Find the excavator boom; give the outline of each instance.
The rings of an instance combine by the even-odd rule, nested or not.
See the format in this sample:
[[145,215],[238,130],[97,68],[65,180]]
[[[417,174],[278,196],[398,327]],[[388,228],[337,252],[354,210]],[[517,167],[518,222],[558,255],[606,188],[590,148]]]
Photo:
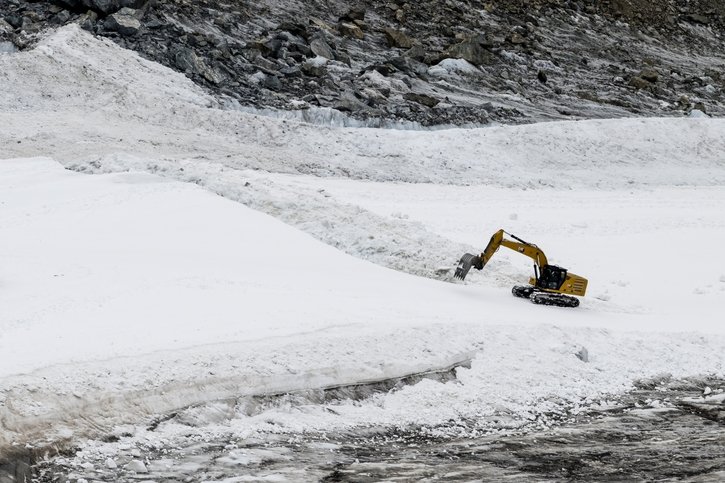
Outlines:
[[[469,254],[465,254],[461,259],[454,275],[456,277],[464,280],[470,269],[474,267],[480,270],[486,265],[502,245],[508,248],[531,258],[535,261],[536,265],[540,267],[549,264],[545,254],[538,247],[500,229],[492,235],[491,239],[482,253],[477,256]],[[516,241],[509,240],[504,237],[506,234]]]

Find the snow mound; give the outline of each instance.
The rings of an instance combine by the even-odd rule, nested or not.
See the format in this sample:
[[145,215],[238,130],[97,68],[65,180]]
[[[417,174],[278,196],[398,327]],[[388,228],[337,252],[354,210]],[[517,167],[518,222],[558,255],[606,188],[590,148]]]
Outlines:
[[0,105],[3,111],[49,111],[82,109],[94,111],[99,109],[120,114],[153,105],[171,111],[176,103],[200,106],[210,106],[215,105],[211,97],[183,75],[143,58],[132,52],[121,48],[108,39],[95,37],[81,29],[78,25],[72,24],[57,30],[42,39],[34,49],[2,57],[3,68],[0,72],[0,85],[13,87],[0,89]]

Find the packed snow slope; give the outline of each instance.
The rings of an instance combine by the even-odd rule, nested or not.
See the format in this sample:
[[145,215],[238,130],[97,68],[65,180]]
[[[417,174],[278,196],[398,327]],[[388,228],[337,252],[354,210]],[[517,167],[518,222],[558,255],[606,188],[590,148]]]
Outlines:
[[[284,411],[254,419],[237,413],[229,430],[238,432],[318,430],[364,424],[421,424],[458,431],[497,428],[505,414],[508,428],[532,421],[547,425],[552,415],[597,403],[604,395],[627,390],[635,379],[667,372],[674,375],[723,374],[725,271],[714,257],[725,241],[725,122],[712,118],[617,120],[426,132],[326,128],[225,110],[184,77],[70,26],[48,35],[34,50],[0,55],[0,293],[0,446],[97,435],[117,424],[143,422],[150,416],[215,399],[309,389],[377,379],[442,367],[473,357],[471,369],[458,369],[459,384],[422,383],[363,403],[344,402],[334,410]],[[464,251],[476,251],[498,227],[543,246],[552,261],[590,279],[590,292],[578,310],[540,307],[509,296],[510,285],[525,282],[531,270],[528,261],[503,252],[482,273],[474,272],[466,284],[450,284],[410,274],[450,280],[450,267]],[[576,357],[586,347],[588,363]]]

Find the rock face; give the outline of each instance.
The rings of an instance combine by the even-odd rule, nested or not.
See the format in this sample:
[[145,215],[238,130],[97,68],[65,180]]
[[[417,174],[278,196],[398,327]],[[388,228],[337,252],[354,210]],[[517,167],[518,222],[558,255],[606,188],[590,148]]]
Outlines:
[[303,109],[316,106],[341,110],[351,117],[375,124],[379,119],[413,121],[425,125],[499,122],[518,123],[548,120],[647,115],[682,116],[695,109],[716,116],[725,114],[722,92],[725,86],[725,11],[722,0],[491,0],[476,5],[458,0],[405,2],[401,0],[346,2],[339,0],[228,2],[217,0],[57,0],[58,4],[42,1],[0,0],[0,43],[9,42],[26,49],[43,28],[75,21],[87,30],[181,72],[210,91],[246,106]]

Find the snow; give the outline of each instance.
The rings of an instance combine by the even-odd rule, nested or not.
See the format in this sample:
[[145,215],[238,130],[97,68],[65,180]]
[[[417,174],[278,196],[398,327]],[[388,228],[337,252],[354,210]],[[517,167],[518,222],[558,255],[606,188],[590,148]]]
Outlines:
[[0,43],[0,55],[5,54],[12,53],[17,51],[17,48],[11,42],[3,41],[1,42]]
[[[6,201],[2,222],[4,227],[3,260],[8,320],[16,321],[8,329],[1,351],[7,359],[0,375],[8,375],[70,360],[99,359],[229,340],[250,340],[351,326],[430,324],[438,322],[431,302],[444,291],[455,297],[446,309],[462,321],[475,321],[476,309],[457,304],[468,288],[418,279],[401,284],[409,277],[345,255],[263,214],[204,191],[193,185],[172,182],[144,173],[125,173],[95,177],[69,172],[48,159],[3,160],[0,185]],[[31,348],[16,344],[16,340],[33,340]],[[88,346],[87,340],[107,340],[106,344]],[[380,279],[390,279],[390,286],[381,287]]]
[[[450,434],[554,424],[553,414],[581,411],[631,387],[634,380],[670,372],[674,377],[701,374],[723,375],[725,285],[716,250],[725,243],[725,122],[709,118],[608,120],[466,130],[414,131],[332,128],[224,109],[186,78],[71,26],[47,36],[35,50],[0,55],[0,292],[0,451],[7,444],[90,437],[124,428],[140,440],[167,442],[185,430],[169,423],[148,431],[143,422],[171,411],[186,412],[203,433],[229,432],[235,437],[272,432],[320,431],[369,425],[419,425]],[[589,292],[577,310],[536,306],[510,296],[510,286],[528,280],[530,262],[502,249],[483,272],[473,272],[465,283],[450,283],[450,268],[464,251],[478,251],[498,227],[543,246],[550,260],[590,279]],[[362,401],[341,401],[332,413],[319,404],[297,412],[282,404],[251,416],[239,407],[224,408],[224,400],[374,381],[449,366],[472,359],[471,369],[457,368],[458,383],[424,382]],[[111,460],[118,446],[98,444],[92,451],[110,451],[101,461]]]
[[449,74],[459,74],[470,75],[480,73],[480,70],[472,64],[464,59],[445,59],[428,69],[428,74],[434,76],[445,76]]

